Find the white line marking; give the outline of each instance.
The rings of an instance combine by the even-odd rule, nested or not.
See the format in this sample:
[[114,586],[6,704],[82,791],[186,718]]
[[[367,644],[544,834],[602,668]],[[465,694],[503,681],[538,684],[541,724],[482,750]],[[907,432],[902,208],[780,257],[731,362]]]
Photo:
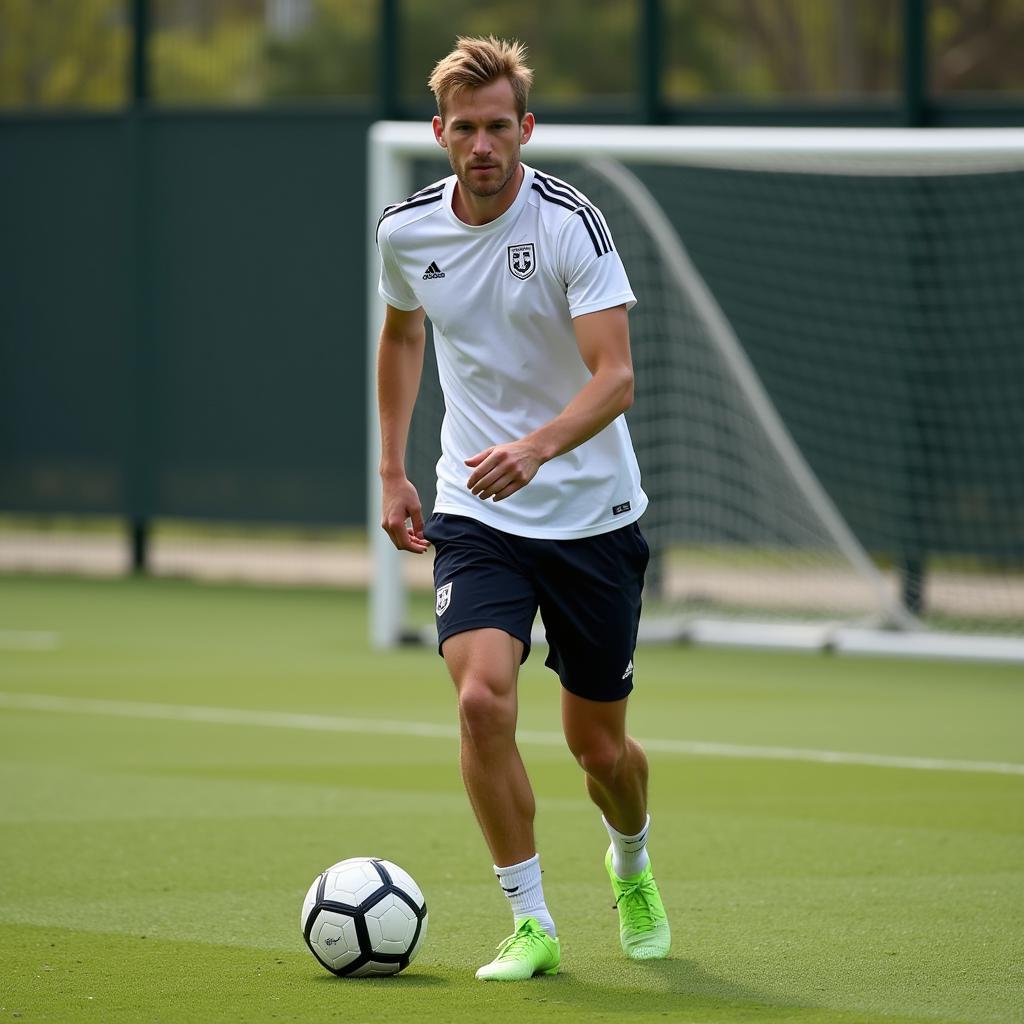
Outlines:
[[[108,700],[0,692],[0,709],[178,721],[362,734],[397,735],[454,740],[458,738],[458,728],[448,725],[400,720],[351,718],[328,715]],[[765,760],[776,760],[923,770],[980,773],[1024,776],[1024,764],[876,754],[668,739],[641,739],[641,743],[649,751],[673,755]],[[517,734],[518,741],[526,745],[563,746],[565,741],[561,733],[521,730]]]
[[51,651],[57,649],[60,644],[60,637],[58,633],[49,631],[28,631],[0,630],[0,651],[14,650],[21,651]]

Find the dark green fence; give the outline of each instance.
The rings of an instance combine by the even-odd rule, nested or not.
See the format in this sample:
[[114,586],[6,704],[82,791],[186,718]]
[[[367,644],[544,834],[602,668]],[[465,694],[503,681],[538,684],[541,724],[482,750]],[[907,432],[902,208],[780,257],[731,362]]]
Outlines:
[[135,178],[130,124],[123,118],[9,122],[0,129],[0,360],[0,508],[19,511],[128,514],[131,508],[129,463],[136,422],[138,336],[134,315],[135,275],[133,190]]
[[365,135],[369,118],[325,113],[294,116],[272,114],[130,117],[9,121],[0,130],[0,250],[2,366],[0,381],[0,508],[10,511],[117,515],[128,518],[177,517],[315,523],[361,523],[365,513]]

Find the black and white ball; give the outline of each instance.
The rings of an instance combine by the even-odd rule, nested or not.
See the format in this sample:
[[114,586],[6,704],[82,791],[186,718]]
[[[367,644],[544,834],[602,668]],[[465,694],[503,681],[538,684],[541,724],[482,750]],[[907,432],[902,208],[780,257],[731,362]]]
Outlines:
[[395,864],[382,859],[358,857],[340,861],[322,872],[311,885],[303,902],[300,925],[304,939],[315,957],[326,969],[339,976],[391,975],[403,971],[415,957],[425,937],[427,926],[427,909],[421,890],[409,874]]

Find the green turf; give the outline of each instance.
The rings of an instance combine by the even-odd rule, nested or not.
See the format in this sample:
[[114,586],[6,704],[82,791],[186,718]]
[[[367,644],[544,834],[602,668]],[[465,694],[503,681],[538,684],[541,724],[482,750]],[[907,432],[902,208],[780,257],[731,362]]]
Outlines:
[[[454,740],[0,709],[0,1021],[523,1021],[533,1012],[555,1021],[1003,1022],[1024,1021],[1024,776],[661,754],[652,755],[652,856],[675,930],[674,957],[656,965],[623,960],[602,859],[606,839],[567,752],[553,745],[523,745],[538,795],[538,829],[548,898],[563,937],[563,974],[514,987],[476,983],[473,976],[511,923],[462,793]],[[0,692],[453,723],[455,706],[441,661],[429,650],[376,655],[366,647],[364,600],[356,593],[201,586],[180,582],[109,582],[0,578]],[[1020,668],[673,649],[641,649],[630,725],[637,736],[1024,764],[1024,675]],[[422,885],[431,911],[428,938],[416,964],[396,980],[335,980],[312,960],[297,931],[300,900],[316,872],[335,859],[363,854],[385,856],[405,866]],[[521,678],[523,729],[550,732],[558,728],[558,684],[534,656]],[[4,630],[54,630],[60,642],[54,650],[3,650]]]

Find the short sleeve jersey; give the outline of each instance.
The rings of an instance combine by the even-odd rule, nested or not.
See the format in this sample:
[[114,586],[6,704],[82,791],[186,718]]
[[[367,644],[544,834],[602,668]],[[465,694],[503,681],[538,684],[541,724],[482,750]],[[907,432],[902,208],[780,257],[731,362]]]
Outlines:
[[384,211],[376,230],[382,266],[378,293],[389,305],[405,311],[423,307],[432,323],[437,364],[445,405],[434,511],[466,516],[511,534],[542,539],[573,539],[607,532],[638,520],[648,504],[626,422],[621,414],[590,440],[542,465],[532,482],[499,503],[475,497],[466,486],[472,471],[463,461],[489,447],[519,439],[556,417],[591,377],[573,335],[572,318],[636,301],[604,217],[580,192],[558,179],[524,165],[524,176],[516,200],[498,219],[480,226],[467,225],[453,214],[454,174]]

